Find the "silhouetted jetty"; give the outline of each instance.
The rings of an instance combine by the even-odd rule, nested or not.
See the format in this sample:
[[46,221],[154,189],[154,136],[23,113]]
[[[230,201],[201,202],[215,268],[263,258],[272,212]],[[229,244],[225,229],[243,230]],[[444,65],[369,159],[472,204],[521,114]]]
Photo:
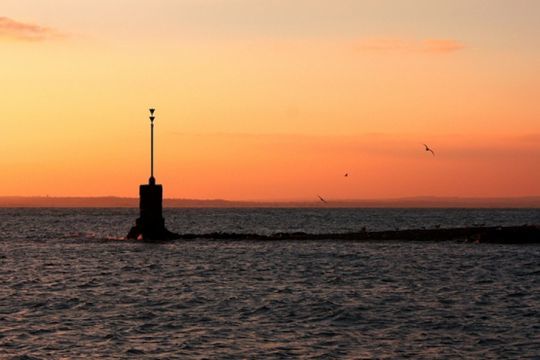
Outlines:
[[424,229],[349,232],[343,233],[328,233],[312,234],[303,232],[277,233],[271,235],[232,233],[219,232],[202,234],[184,234],[178,235],[178,239],[189,240],[203,239],[222,240],[236,240],[269,241],[277,240],[314,241],[324,240],[343,241],[422,241],[452,241],[478,243],[521,244],[540,244],[540,226],[525,226],[501,227],[475,227]]
[[140,185],[139,195],[140,199],[139,208],[140,206],[140,216],[136,221],[136,225],[132,227],[127,236],[128,239],[137,239],[147,241],[160,241],[177,239],[181,237],[165,228],[165,221],[162,215],[163,191],[162,185],[156,183],[154,176],[154,166],[153,155],[154,143],[153,138],[154,118],[154,113],[155,109],[150,109],[151,131],[151,173],[148,184]]

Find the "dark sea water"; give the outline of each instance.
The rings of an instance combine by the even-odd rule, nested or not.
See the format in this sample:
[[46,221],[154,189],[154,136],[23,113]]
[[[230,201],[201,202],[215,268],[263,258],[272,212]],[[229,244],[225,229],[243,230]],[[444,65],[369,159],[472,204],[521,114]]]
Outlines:
[[[347,241],[177,241],[161,245],[122,240],[137,216],[136,209],[0,209],[0,359],[146,358],[150,359],[219,358],[352,358],[525,358],[540,359],[540,246],[480,244],[450,242],[390,241],[357,242]],[[360,230],[364,225],[369,230],[441,227],[540,224],[540,210],[287,209],[171,209],[164,212],[169,229],[181,233],[223,232],[268,234],[279,232],[335,233]]]

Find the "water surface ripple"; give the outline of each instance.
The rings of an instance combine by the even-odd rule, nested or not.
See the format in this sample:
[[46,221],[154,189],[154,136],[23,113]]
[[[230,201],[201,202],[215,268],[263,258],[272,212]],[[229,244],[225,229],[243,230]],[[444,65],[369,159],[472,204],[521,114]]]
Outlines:
[[[105,210],[106,214],[85,210],[54,210],[28,214],[25,209],[0,212],[3,234],[0,240],[0,359],[125,358],[399,358],[539,358],[540,349],[540,247],[511,245],[405,242],[272,241],[265,242],[204,240],[192,242],[179,241],[160,245],[115,240],[131,214],[122,210]],[[61,221],[50,225],[59,213],[64,215]],[[172,222],[170,227],[176,231],[181,225]],[[38,236],[40,225],[47,236]],[[281,220],[287,228],[287,213]],[[20,231],[13,231],[15,223]]]

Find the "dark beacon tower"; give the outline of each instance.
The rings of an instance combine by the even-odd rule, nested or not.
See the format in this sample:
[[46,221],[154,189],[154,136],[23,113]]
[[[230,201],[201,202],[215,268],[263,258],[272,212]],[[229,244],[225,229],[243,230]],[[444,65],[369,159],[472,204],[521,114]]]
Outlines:
[[178,234],[172,233],[166,229],[164,219],[162,215],[162,208],[163,190],[162,185],[156,183],[154,176],[154,121],[155,117],[154,115],[155,109],[150,108],[151,134],[151,155],[150,168],[151,172],[148,184],[140,185],[140,216],[136,221],[136,225],[132,227],[127,236],[128,239],[139,239],[147,241],[151,241],[170,240],[178,238]]

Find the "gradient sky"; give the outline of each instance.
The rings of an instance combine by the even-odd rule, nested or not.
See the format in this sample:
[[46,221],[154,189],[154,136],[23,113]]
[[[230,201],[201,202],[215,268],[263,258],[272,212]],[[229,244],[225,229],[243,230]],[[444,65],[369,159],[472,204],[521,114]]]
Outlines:
[[[3,126],[0,136],[0,165],[3,170],[0,195],[99,196],[138,196],[138,185],[148,180],[148,107],[156,106],[156,179],[165,185],[165,197],[243,200],[315,200],[318,193],[329,199],[387,198],[423,195],[446,196],[515,196],[540,195],[540,31],[538,24],[539,0],[264,0],[2,0],[0,7],[0,80]],[[436,158],[425,152],[422,143],[427,143],[436,151]]]

